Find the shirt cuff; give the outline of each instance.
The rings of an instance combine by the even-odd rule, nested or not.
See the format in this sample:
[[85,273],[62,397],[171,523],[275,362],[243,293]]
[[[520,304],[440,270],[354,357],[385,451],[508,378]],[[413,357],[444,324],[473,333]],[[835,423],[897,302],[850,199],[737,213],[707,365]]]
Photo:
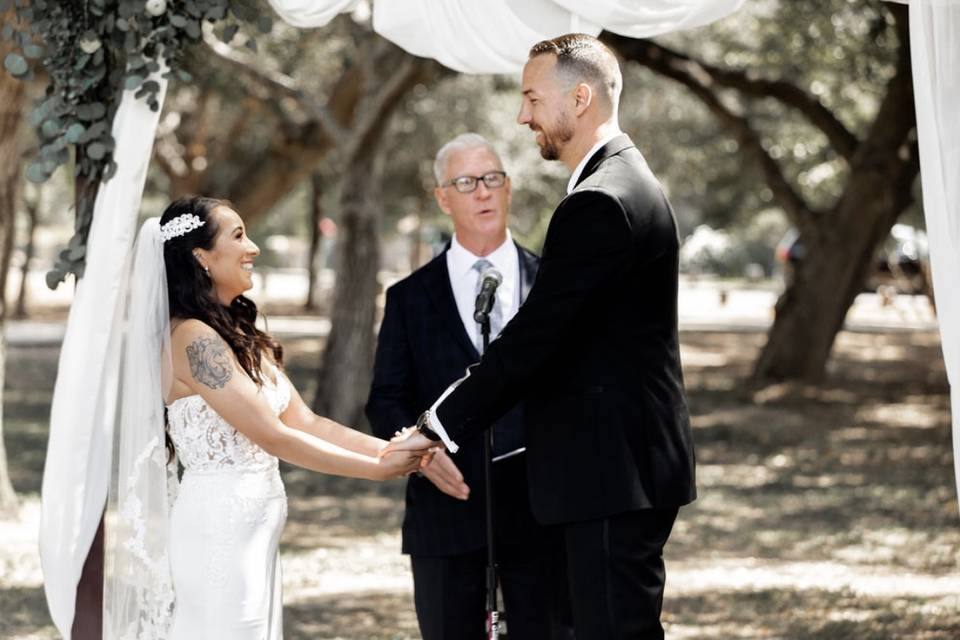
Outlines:
[[435,402],[430,408],[428,419],[428,423],[431,430],[439,436],[445,447],[451,453],[456,453],[460,447],[450,439],[446,432],[437,415],[437,408],[449,395],[452,391],[470,375],[469,368],[465,376],[451,384]]

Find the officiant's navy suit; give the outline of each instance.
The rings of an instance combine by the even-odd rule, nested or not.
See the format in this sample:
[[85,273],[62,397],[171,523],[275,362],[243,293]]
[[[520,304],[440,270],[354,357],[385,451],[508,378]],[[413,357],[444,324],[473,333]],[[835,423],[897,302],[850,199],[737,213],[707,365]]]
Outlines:
[[[451,286],[445,250],[424,266],[388,289],[378,342],[373,381],[366,412],[376,435],[389,440],[396,430],[415,424],[418,415],[481,357],[464,329]],[[483,449],[480,437],[465,440],[460,451],[452,456],[472,494],[465,502],[442,493],[426,478],[414,474],[408,481],[402,535],[403,552],[412,555],[418,616],[424,637],[458,639],[483,638],[483,577],[475,571],[483,566],[486,541],[484,510]],[[555,591],[543,588],[543,568],[524,556],[536,553],[549,564],[549,555],[540,553],[546,544],[529,506],[524,453],[494,464],[501,580],[515,580],[526,600],[512,606],[505,587],[506,613],[511,638],[550,638],[552,622],[541,618],[538,613],[551,606]],[[522,406],[517,406],[497,421],[494,428],[495,456],[524,446]],[[519,261],[519,288],[521,305],[537,276],[538,257],[516,244]],[[444,611],[441,602],[467,607],[470,612]],[[441,570],[445,575],[430,581],[420,576]],[[454,620],[450,617],[473,615],[480,612],[480,620]],[[441,584],[445,593],[433,593],[430,584]],[[462,599],[451,595],[463,591]]]

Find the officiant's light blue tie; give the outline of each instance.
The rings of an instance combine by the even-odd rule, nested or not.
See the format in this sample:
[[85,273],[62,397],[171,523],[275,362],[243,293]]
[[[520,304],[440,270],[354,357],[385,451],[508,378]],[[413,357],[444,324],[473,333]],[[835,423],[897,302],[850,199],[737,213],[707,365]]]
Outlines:
[[[499,335],[503,325],[503,320],[502,311],[499,299],[499,295],[496,295],[490,315],[490,339],[491,341]],[[480,258],[474,264],[472,269],[477,272],[477,280],[475,288],[475,295],[479,295],[482,282],[481,275],[488,269],[492,268],[493,264],[488,260],[484,258]],[[476,345],[478,353],[483,353],[483,341],[482,334],[478,326]]]

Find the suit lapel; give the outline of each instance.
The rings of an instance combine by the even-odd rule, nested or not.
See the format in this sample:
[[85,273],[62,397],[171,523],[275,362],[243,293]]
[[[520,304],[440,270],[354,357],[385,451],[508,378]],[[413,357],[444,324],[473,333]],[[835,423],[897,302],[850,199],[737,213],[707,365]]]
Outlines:
[[446,251],[444,251],[424,267],[424,272],[423,284],[427,292],[428,297],[439,313],[443,324],[455,342],[475,361],[479,358],[479,354],[466,332],[456,304],[451,285],[447,266]]
[[626,149],[635,146],[626,134],[621,134],[612,139],[595,152],[588,161],[580,175],[575,186],[579,185],[584,179],[594,172],[599,164],[604,160]]
[[531,253],[524,250],[521,246],[516,244],[519,262],[520,290],[520,295],[519,300],[521,305],[524,303],[535,280],[538,268],[538,262],[536,257]]

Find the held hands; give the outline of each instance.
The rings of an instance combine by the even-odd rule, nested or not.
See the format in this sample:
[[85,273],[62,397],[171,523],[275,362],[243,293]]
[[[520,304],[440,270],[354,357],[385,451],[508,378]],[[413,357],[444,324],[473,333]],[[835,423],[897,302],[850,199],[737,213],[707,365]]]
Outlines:
[[387,479],[406,476],[429,464],[435,453],[429,446],[418,449],[390,450],[389,442],[381,448],[378,454],[378,460],[382,473],[382,479]]
[[397,432],[391,440],[380,452],[381,457],[395,451],[422,451],[434,449],[443,446],[438,443],[429,439],[418,431],[414,425]]
[[380,453],[381,459],[391,456],[413,454],[427,452],[420,459],[420,473],[428,479],[441,491],[457,499],[466,500],[469,495],[470,489],[463,481],[463,476],[452,460],[440,445],[419,433],[415,427],[410,427],[398,432],[388,445],[383,448]]

